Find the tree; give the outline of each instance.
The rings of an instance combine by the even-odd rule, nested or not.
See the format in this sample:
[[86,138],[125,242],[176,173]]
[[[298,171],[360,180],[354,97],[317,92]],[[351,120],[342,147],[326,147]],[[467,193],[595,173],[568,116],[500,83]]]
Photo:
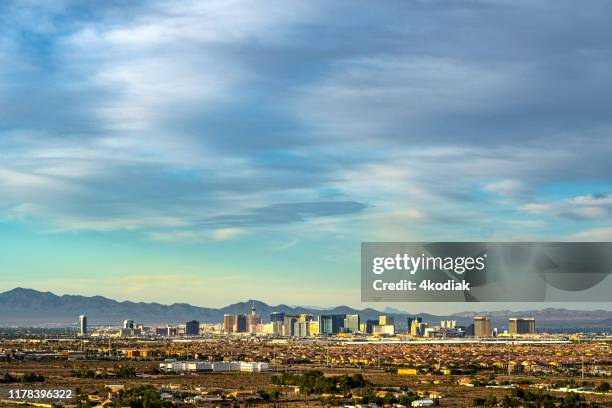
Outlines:
[[486,396],[484,402],[484,406],[487,407],[493,407],[497,406],[498,402],[497,397],[493,396]]
[[22,376],[20,380],[23,383],[43,382],[45,381],[45,377],[41,375],[38,375],[34,373],[27,373]]
[[281,392],[277,389],[275,389],[270,392],[270,398],[272,401],[276,401],[280,398],[281,394]]
[[501,402],[502,407],[507,408],[511,408],[520,407],[520,402],[518,399],[510,397],[511,396],[505,395]]

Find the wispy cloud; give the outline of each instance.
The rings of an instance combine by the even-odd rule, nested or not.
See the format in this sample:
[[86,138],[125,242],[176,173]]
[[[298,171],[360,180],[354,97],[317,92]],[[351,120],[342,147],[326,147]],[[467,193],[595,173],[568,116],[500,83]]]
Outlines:
[[291,248],[295,246],[299,243],[299,239],[293,238],[288,241],[274,246],[271,248],[275,251],[283,251],[287,249]]
[[525,187],[524,183],[519,180],[507,179],[487,184],[482,187],[484,191],[497,194],[503,197],[510,197],[510,198],[519,196],[525,192]]
[[223,241],[237,237],[246,233],[247,231],[243,229],[239,228],[222,228],[215,230],[212,234],[213,238],[219,241]]
[[582,231],[578,233],[572,235],[571,238],[582,241],[607,242],[612,241],[612,227],[605,227],[603,228],[595,228],[590,230]]
[[527,212],[539,214],[545,214],[563,217],[573,219],[588,219],[604,221],[612,221],[612,193],[596,194],[583,195],[555,201],[540,203],[529,203],[524,205],[522,209]]
[[599,197],[570,201],[583,193],[569,189],[553,199],[542,193],[549,185],[592,183],[612,179],[609,107],[612,53],[608,39],[610,3],[597,1],[581,7],[568,0],[545,5],[503,2],[407,3],[394,7],[377,3],[357,8],[341,2],[309,2],[289,7],[266,1],[253,8],[240,1],[157,1],[126,5],[52,1],[32,7],[20,2],[4,2],[0,7],[0,218],[54,230],[139,231],[139,236],[158,241],[191,242],[232,236],[232,231],[292,228],[310,229],[310,236],[332,231],[339,236],[361,236],[377,229],[401,237],[488,234],[489,225],[500,225],[515,234],[522,224],[550,228],[552,224],[531,219],[545,213],[569,221],[564,231],[557,224],[554,233],[570,235],[586,225],[571,224],[609,219],[609,206]]

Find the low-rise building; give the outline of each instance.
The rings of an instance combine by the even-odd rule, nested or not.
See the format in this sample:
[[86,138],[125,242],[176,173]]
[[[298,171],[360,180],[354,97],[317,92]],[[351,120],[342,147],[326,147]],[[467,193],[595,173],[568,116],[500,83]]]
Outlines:
[[269,366],[268,362],[248,362],[238,361],[226,362],[218,361],[214,362],[204,361],[168,361],[166,362],[160,363],[160,370],[165,372],[190,373],[210,371],[215,372],[235,371],[248,372],[263,372],[268,370]]
[[434,401],[430,399],[420,399],[413,401],[411,404],[412,407],[429,407],[434,405]]

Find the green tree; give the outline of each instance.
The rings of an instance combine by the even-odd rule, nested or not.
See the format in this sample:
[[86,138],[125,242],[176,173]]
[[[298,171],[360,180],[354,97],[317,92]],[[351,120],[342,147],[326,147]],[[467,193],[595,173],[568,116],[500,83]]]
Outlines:
[[486,396],[484,402],[484,406],[487,407],[493,407],[497,406],[498,402],[497,397],[493,396]]

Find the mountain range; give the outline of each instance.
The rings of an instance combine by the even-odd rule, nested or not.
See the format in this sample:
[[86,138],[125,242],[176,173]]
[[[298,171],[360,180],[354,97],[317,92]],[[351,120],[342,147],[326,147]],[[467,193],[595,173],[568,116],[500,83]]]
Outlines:
[[[194,319],[201,322],[222,323],[224,314],[248,313],[253,306],[266,322],[270,312],[284,312],[288,314],[310,313],[314,315],[327,314],[359,314],[362,320],[375,319],[382,314],[394,316],[397,327],[404,328],[408,314],[399,310],[386,308],[383,312],[370,308],[359,310],[346,306],[320,308],[282,305],[272,306],[257,300],[250,300],[233,304],[222,308],[211,308],[194,306],[184,303],[164,304],[125,301],[121,302],[100,296],[58,295],[52,293],[22,288],[16,288],[0,294],[0,326],[31,325],[61,325],[74,324],[82,314],[87,315],[91,325],[119,325],[124,319],[131,319],[137,322],[147,324],[173,324],[182,323]],[[514,311],[505,310],[484,312],[472,312],[468,311],[449,315],[436,315],[421,313],[414,315],[422,318],[426,323],[439,324],[440,320],[456,320],[458,325],[466,325],[471,323],[475,315],[491,315],[493,327],[506,328],[508,317],[525,316],[535,317],[538,328],[554,330],[577,329],[586,329],[609,330],[612,326],[612,311],[602,310],[585,311],[554,308],[547,308],[542,310]]]

